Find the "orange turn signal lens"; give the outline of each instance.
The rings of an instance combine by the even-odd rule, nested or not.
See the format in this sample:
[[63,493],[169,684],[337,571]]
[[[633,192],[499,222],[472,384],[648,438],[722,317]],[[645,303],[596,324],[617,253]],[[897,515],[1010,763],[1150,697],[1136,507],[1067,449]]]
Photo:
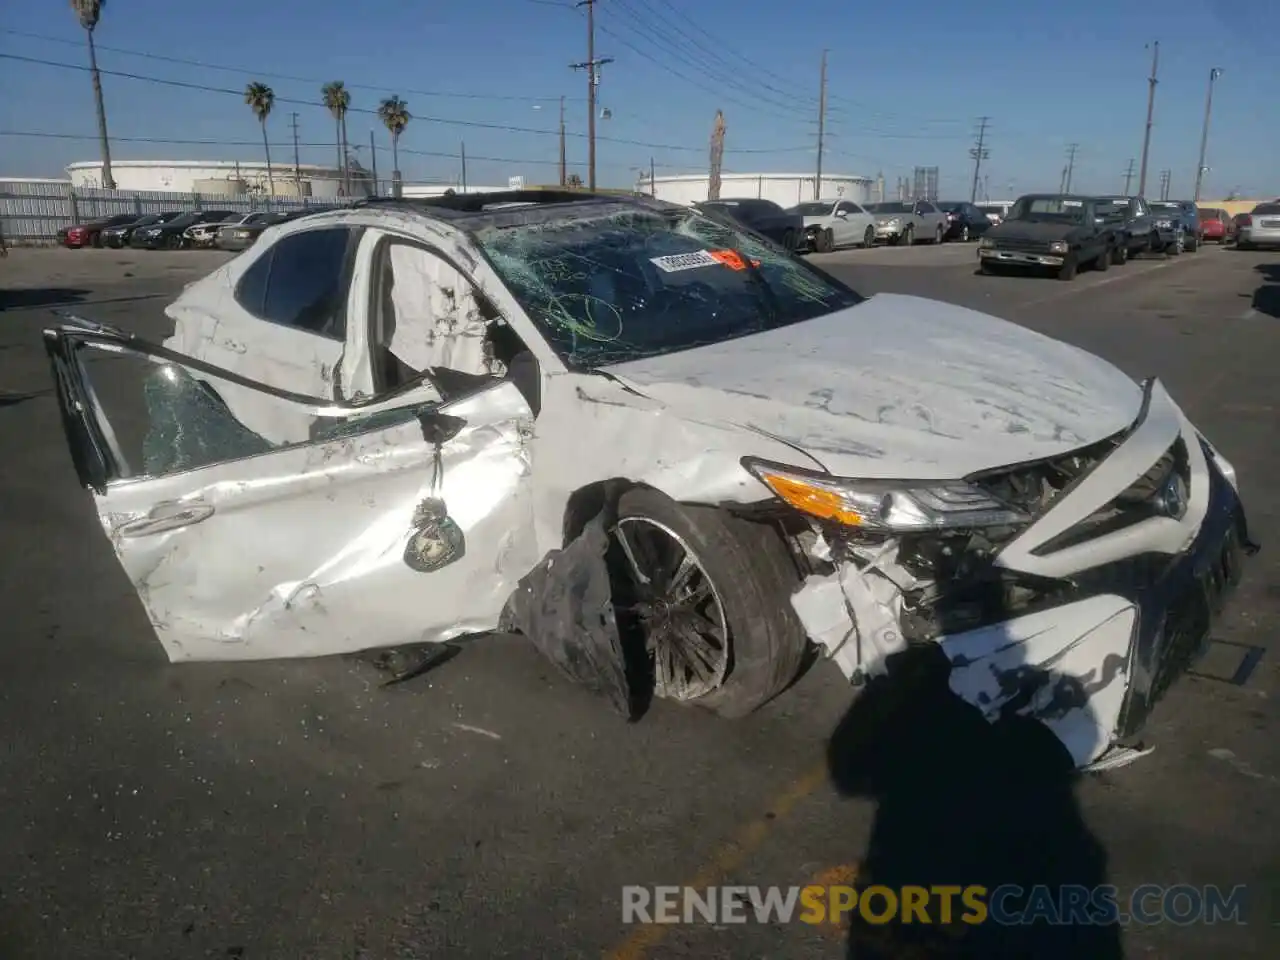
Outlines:
[[762,471],[759,476],[783,501],[806,514],[852,526],[858,526],[864,523],[864,517],[851,507],[839,493],[787,476]]

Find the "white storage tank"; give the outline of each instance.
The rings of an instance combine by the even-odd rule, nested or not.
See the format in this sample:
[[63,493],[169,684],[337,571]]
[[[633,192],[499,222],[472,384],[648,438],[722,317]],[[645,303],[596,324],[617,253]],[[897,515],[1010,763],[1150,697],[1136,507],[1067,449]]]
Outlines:
[[[823,173],[820,190],[815,191],[816,177],[814,173],[724,173],[721,177],[720,199],[769,199],[785,208],[817,198],[841,198],[860,203],[870,202],[875,182],[872,177]],[[637,192],[654,195],[657,199],[687,205],[708,200],[709,178],[707,174],[656,176],[651,184],[647,175],[642,175],[636,186]]]

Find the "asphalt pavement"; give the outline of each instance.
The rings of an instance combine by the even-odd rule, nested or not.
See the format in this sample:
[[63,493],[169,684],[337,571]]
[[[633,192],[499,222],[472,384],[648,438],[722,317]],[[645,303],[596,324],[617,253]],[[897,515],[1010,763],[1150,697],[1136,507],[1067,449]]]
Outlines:
[[[426,676],[394,687],[366,660],[169,666],[71,468],[38,335],[54,306],[161,337],[165,299],[225,258],[204,252],[15,251],[0,264],[0,600],[8,623],[0,656],[0,958],[52,958],[334,958],[832,958],[846,955],[845,931],[799,924],[624,926],[620,915],[623,884],[802,884],[850,877],[894,802],[918,811],[922,837],[969,784],[932,776],[925,753],[905,752],[898,765],[921,772],[912,796],[841,795],[826,775],[827,740],[854,698],[835,667],[819,664],[767,709],[737,723],[661,703],[634,725],[556,674],[521,637],[486,638]],[[1280,357],[1280,254],[1213,249],[1081,274],[1075,281],[977,275],[973,245],[842,251],[813,259],[865,293],[890,291],[934,297],[993,313],[1100,353],[1134,376],[1156,375],[1239,471],[1254,535],[1262,544],[1204,662],[1160,703],[1143,734],[1156,751],[1127,768],[1085,778],[1056,807],[1017,793],[989,798],[1026,820],[1045,810],[1040,833],[1021,841],[1092,850],[1088,878],[1129,890],[1143,884],[1248,885],[1246,924],[1129,926],[1123,944],[1130,958],[1275,957],[1280,946],[1280,846],[1274,828],[1280,793],[1280,653],[1271,648],[1280,613],[1280,513],[1276,359]],[[1231,682],[1254,645],[1266,652],[1243,684]],[[991,837],[993,856],[1010,838]]]

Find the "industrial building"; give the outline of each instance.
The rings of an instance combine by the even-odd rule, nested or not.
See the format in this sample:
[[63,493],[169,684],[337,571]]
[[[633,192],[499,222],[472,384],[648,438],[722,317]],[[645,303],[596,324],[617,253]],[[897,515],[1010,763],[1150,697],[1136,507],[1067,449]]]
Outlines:
[[[112,160],[112,173],[118,190],[159,191],[233,196],[268,193],[268,169],[265,161],[146,160]],[[342,172],[336,167],[301,163],[297,168],[292,163],[272,162],[271,178],[276,196],[338,197],[342,184]],[[99,160],[71,163],[66,169],[74,187],[99,189],[102,185],[102,165]],[[372,191],[368,171],[352,167],[352,194],[367,195]]]
[[[756,198],[770,200],[786,208],[817,198],[842,198],[861,203],[872,201],[876,183],[872,178],[858,175],[822,174],[820,190],[815,190],[816,178],[814,173],[723,173],[721,177],[720,197],[724,199]],[[705,174],[655,176],[651,184],[649,177],[642,173],[636,187],[637,192],[653,195],[658,199],[687,205],[708,200],[709,176]]]

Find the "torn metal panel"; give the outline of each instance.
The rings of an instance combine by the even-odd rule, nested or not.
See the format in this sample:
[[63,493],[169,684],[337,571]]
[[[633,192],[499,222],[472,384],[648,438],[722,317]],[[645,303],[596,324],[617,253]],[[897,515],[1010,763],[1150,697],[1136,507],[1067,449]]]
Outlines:
[[676,415],[664,405],[604,376],[566,373],[543,378],[543,410],[536,423],[533,447],[539,549],[543,552],[562,547],[564,509],[574,491],[590,483],[619,477],[660,490],[676,500],[709,503],[761,501],[767,493],[738,463],[744,452],[767,458],[793,459],[799,454],[786,443],[723,423],[702,422],[696,416]]
[[606,556],[611,543],[604,516],[594,517],[580,535],[562,550],[554,550],[521,581],[510,602],[508,615],[511,626],[530,639],[536,647],[569,678],[606,697],[620,713],[630,717],[632,706],[624,653],[615,613]]
[[[103,525],[171,660],[250,659],[313,656],[450,638],[493,628],[512,588],[537,559],[533,544],[530,469],[526,440],[529,411],[515,386],[501,383],[442,410],[460,419],[462,430],[439,445],[440,482],[433,482],[436,444],[409,408],[378,422],[376,415],[346,435],[230,460],[220,448],[213,464],[193,466],[180,455],[171,465],[184,472],[113,482],[96,498]],[[405,556],[422,535],[422,503],[431,499],[447,505],[445,515],[468,545],[428,564],[407,564]],[[189,419],[190,431],[147,438],[152,444],[188,446],[199,439],[197,420]]]
[[400,243],[389,247],[392,278],[390,311],[384,311],[381,319],[391,327],[382,331],[383,340],[394,355],[416,371],[436,367],[478,375],[492,372],[483,348],[487,326],[471,285],[459,271],[446,261],[416,246]]
[[952,664],[950,687],[958,696],[979,708],[989,720],[995,720],[1005,711],[1035,717],[1051,729],[1067,748],[1078,766],[1085,766],[1102,756],[1113,743],[1128,690],[1137,608],[1121,596],[1101,595],[965,633],[941,638],[938,642]]

